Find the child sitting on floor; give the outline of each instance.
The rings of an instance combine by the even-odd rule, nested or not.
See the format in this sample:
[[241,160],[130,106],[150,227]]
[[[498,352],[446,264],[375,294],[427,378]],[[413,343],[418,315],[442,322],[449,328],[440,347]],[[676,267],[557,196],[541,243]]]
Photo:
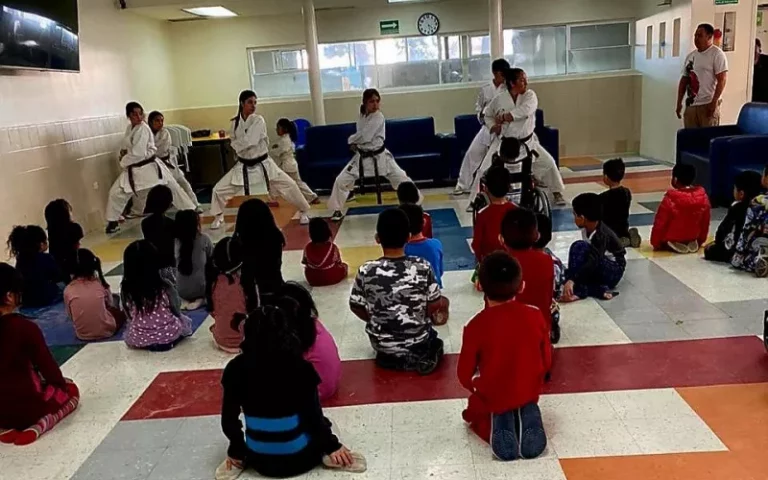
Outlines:
[[408,218],[402,210],[394,208],[383,211],[378,218],[375,240],[382,246],[383,256],[379,259],[366,262],[359,269],[350,296],[350,307],[353,313],[366,323],[366,330],[376,354],[376,364],[382,368],[412,371],[425,375],[435,371],[443,354],[443,341],[439,339],[430,319],[444,307],[439,286],[428,262],[420,258],[405,255],[404,249],[410,237]]
[[761,183],[762,177],[760,173],[753,171],[745,171],[739,173],[735,178],[733,191],[734,201],[729,208],[726,216],[717,229],[714,242],[705,247],[704,256],[706,260],[730,263],[734,254],[736,247],[746,220],[747,212],[752,201],[760,192],[762,187]]
[[612,299],[618,293],[612,291],[621,279],[626,267],[625,250],[616,234],[602,222],[602,207],[599,195],[592,193],[585,193],[577,196],[572,203],[575,225],[584,231],[585,239],[574,242],[569,249],[568,266],[561,302],[573,302],[590,296],[606,300]]
[[507,212],[515,208],[514,204],[508,201],[506,197],[510,189],[510,173],[505,167],[499,165],[489,168],[485,175],[485,189],[491,203],[479,212],[474,221],[472,248],[478,263],[482,262],[483,258],[494,251],[502,249],[502,245],[499,240],[502,220]]
[[77,408],[79,401],[79,390],[71,380],[65,378],[48,348],[40,328],[32,321],[16,312],[22,296],[23,282],[18,271],[6,263],[0,263],[0,380],[0,442],[26,446],[48,431]]
[[112,336],[125,324],[126,316],[118,307],[103,274],[100,260],[88,249],[79,249],[75,254],[73,266],[73,278],[64,291],[64,300],[68,316],[73,322],[77,338],[87,341],[104,339]]
[[[413,205],[420,205],[422,197],[420,192],[413,182],[402,182],[397,189],[397,197],[400,205],[404,205],[408,204]],[[433,232],[431,215],[427,212],[423,212],[423,217],[424,217],[422,234],[427,238],[433,238]]]
[[538,402],[543,389],[545,373],[551,369],[552,349],[549,339],[549,327],[540,310],[517,300],[523,285],[521,268],[517,261],[505,252],[499,251],[486,256],[480,266],[479,277],[488,305],[464,326],[462,345],[457,368],[459,381],[471,394],[462,416],[476,434],[490,444],[494,456],[503,461],[537,457],[545,450],[547,442]]
[[621,184],[625,174],[625,165],[621,157],[603,162],[603,183],[610,188],[600,194],[603,210],[603,222],[616,233],[624,247],[640,248],[641,238],[637,228],[629,228],[629,216],[632,199],[631,191]]
[[[258,293],[255,289],[247,293],[250,314],[237,319],[244,322],[244,339],[242,343],[242,353],[228,363],[222,375],[223,397],[221,409],[221,423],[223,432],[229,441],[227,457],[217,469],[215,475],[216,480],[233,480],[239,477],[245,467],[253,469],[261,476],[283,478],[301,475],[321,465],[331,469],[358,472],[366,470],[366,461],[362,455],[352,453],[340,443],[331,430],[331,422],[324,417],[318,396],[318,389],[321,379],[311,364],[304,358],[300,336],[293,327],[300,322],[294,317],[299,309],[298,301],[277,293],[271,305],[250,307]],[[241,413],[245,420],[245,432],[240,419]]]
[[565,278],[565,268],[562,262],[552,251],[548,246],[552,240],[552,223],[549,216],[540,213],[536,214],[539,237],[533,248],[544,252],[552,258],[554,269],[554,284],[553,299],[550,311],[552,320],[552,328],[550,334],[551,343],[558,344],[560,337],[560,307],[558,301],[562,295]]
[[536,307],[542,312],[549,325],[552,325],[551,309],[553,301],[554,281],[554,265],[552,257],[540,250],[534,248],[539,236],[536,215],[528,209],[517,208],[506,213],[502,221],[500,240],[504,245],[508,254],[517,260],[522,270],[522,287],[515,299],[522,303]]
[[75,255],[80,246],[80,242],[84,236],[83,228],[78,224],[72,221],[72,206],[64,199],[57,199],[50,202],[46,207],[44,213],[47,225],[49,244],[49,252],[56,261],[64,283],[69,283],[74,267],[73,263]]
[[305,266],[304,272],[307,282],[312,286],[328,286],[338,284],[348,276],[348,265],[342,261],[338,247],[333,243],[332,234],[330,227],[325,219],[317,217],[310,220],[308,229],[311,242],[305,246],[302,262]]
[[252,198],[242,203],[238,210],[233,238],[237,239],[243,247],[243,258],[245,269],[252,273],[261,296],[265,298],[280,289],[284,281],[281,270],[282,264],[282,256],[286,243],[284,235],[278,226],[268,204],[257,198]]
[[178,298],[174,285],[170,285],[161,273],[163,263],[157,250],[148,240],[139,240],[129,244],[124,253],[124,274],[121,284],[122,301],[128,315],[128,324],[124,339],[127,346],[154,351],[166,351],[171,349],[179,342],[193,333],[190,319],[181,313],[180,303],[173,300]]
[[22,306],[27,308],[46,307],[61,301],[63,288],[62,275],[54,258],[47,252],[48,246],[46,232],[38,225],[14,226],[7,243],[10,252],[16,259],[16,268],[23,278],[23,285]]
[[321,402],[330,398],[337,393],[341,377],[341,362],[336,344],[333,337],[320,320],[316,306],[309,291],[298,283],[292,282],[285,282],[281,294],[296,301],[297,307],[293,319],[297,322],[293,326],[297,333],[300,341],[304,359],[311,363],[320,378],[318,389],[319,398]]
[[651,244],[655,250],[668,249],[680,254],[695,253],[706,242],[710,224],[710,204],[709,199],[703,187],[693,185],[696,174],[695,166],[683,164],[678,164],[673,167],[672,189],[668,190],[657,210],[651,234]]
[[164,185],[158,185],[151,189],[147,197],[145,212],[148,216],[141,221],[141,227],[144,238],[154,245],[160,257],[164,278],[176,285],[176,269],[175,240],[176,228],[174,220],[166,216],[167,211],[171,208],[173,200],[171,189]]
[[[411,236],[409,241],[406,245],[404,251],[406,256],[412,256],[421,258],[427,261],[430,265],[440,288],[443,289],[442,276],[444,271],[442,243],[438,239],[427,238],[422,234],[423,222],[423,208],[414,204],[403,204],[399,208],[405,212],[409,219],[410,232]],[[443,325],[448,321],[449,315],[449,301],[447,297],[442,296],[440,301],[445,305],[430,320],[436,325]]]
[[768,266],[764,252],[768,244],[768,193],[768,164],[762,172],[761,187],[761,193],[755,196],[748,208],[741,234],[738,239],[731,263],[733,267],[747,271],[758,273],[762,276],[768,275]]
[[177,260],[177,285],[179,296],[182,298],[182,310],[196,310],[204,303],[206,291],[206,266],[212,257],[214,247],[212,242],[208,236],[201,232],[200,216],[195,210],[181,210],[176,213],[175,220],[175,256]]
[[213,338],[214,344],[223,351],[235,354],[240,353],[240,347],[243,337],[242,329],[236,327],[234,322],[236,315],[246,313],[246,302],[241,281],[242,277],[243,257],[242,246],[240,242],[232,237],[225,237],[217,243],[213,253],[213,257],[206,270],[207,286],[207,304],[214,321],[210,328]]

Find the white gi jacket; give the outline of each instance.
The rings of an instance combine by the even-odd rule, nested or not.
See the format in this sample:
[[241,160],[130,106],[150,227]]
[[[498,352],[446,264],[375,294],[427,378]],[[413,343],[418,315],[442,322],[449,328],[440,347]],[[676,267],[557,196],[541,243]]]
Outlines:
[[483,126],[479,132],[478,139],[483,145],[490,146],[493,140],[494,134],[492,134],[484,121],[483,113],[485,109],[495,97],[506,90],[504,82],[497,87],[492,81],[491,83],[484,85],[480,90],[476,102],[476,108],[475,108],[478,120]]
[[[155,156],[157,151],[151,130],[147,123],[143,122],[135,127],[128,126],[121,145],[122,149],[127,152],[120,160],[120,165],[124,170],[124,174],[120,176],[120,187],[126,192],[133,192],[130,182],[129,170],[130,166],[147,160]],[[157,185],[167,183],[165,178],[160,179],[158,173],[158,160],[150,164],[134,168],[132,173],[136,192],[149,189]]]
[[381,111],[368,115],[361,114],[357,120],[356,129],[356,133],[350,136],[348,140],[348,144],[357,146],[360,150],[367,151],[375,151],[379,149],[384,145],[385,137],[385,118]]
[[[231,131],[231,145],[235,152],[238,158],[249,160],[257,158],[269,153],[268,135],[264,118],[261,115],[253,114],[243,121],[242,117],[236,127],[236,120],[233,120]],[[237,164],[231,171],[232,172],[231,185],[244,186],[243,170],[241,164]],[[254,173],[258,170],[261,171],[262,167],[258,165],[248,168],[250,185],[257,185],[263,181],[261,175]]]
[[[495,118],[506,113],[511,113],[514,121],[503,123],[500,136],[516,138],[521,140],[534,134],[536,117],[536,111],[538,107],[538,101],[537,96],[533,90],[529,89],[523,94],[519,95],[515,102],[510,93],[506,90],[494,98],[485,109],[485,122],[489,129],[495,124]],[[535,140],[535,136],[531,140]],[[530,146],[530,139],[528,143]]]
[[295,146],[289,135],[286,135],[279,136],[277,141],[270,151],[270,155],[276,163],[278,167],[287,173],[298,172],[298,165],[295,158]]
[[178,168],[177,151],[176,147],[173,146],[171,133],[168,129],[163,128],[154,135],[154,140],[157,151],[156,152],[157,158],[168,165],[172,165],[174,168]]

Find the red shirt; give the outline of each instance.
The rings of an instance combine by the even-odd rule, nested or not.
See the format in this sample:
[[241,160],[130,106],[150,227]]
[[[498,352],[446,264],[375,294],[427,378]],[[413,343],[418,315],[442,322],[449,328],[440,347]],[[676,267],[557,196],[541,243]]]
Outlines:
[[46,344],[41,330],[34,322],[19,314],[10,314],[0,317],[0,428],[25,428],[37,422],[48,410],[39,385],[41,376],[46,384],[66,390],[67,386],[60,370]]
[[514,204],[509,202],[502,204],[490,204],[479,212],[475,220],[473,233],[472,248],[479,264],[485,256],[495,251],[503,248],[499,240],[501,225],[504,215],[510,210],[516,208]]
[[517,295],[516,300],[528,305],[536,307],[544,314],[545,319],[551,320],[551,308],[554,292],[554,262],[551,256],[542,251],[530,249],[524,250],[515,250],[506,248],[507,252],[518,261],[521,267],[524,286],[523,291]]
[[312,286],[325,286],[337,284],[343,280],[348,275],[348,266],[342,262],[339,250],[336,245],[329,241],[324,243],[308,243],[305,248],[302,262],[305,266],[305,276],[308,283]]
[[706,242],[709,229],[711,210],[709,199],[704,189],[699,186],[677,189],[667,191],[656,213],[650,241],[655,250],[663,248],[668,241],[685,243],[695,240],[702,246]]
[[545,374],[551,369],[552,349],[549,337],[549,327],[541,312],[516,300],[512,300],[501,305],[487,307],[470,320],[464,328],[462,345],[457,372],[460,383],[471,392],[467,409],[462,414],[481,438],[487,441],[490,434],[490,413],[502,413],[538,401],[543,388]]
[[433,238],[433,234],[432,225],[431,215],[425,212],[423,214],[424,223],[422,233],[425,237],[429,238]]

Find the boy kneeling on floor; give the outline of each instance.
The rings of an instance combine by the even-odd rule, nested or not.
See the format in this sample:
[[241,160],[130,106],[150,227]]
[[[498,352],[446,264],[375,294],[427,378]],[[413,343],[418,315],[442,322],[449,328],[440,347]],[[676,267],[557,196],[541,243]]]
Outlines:
[[467,407],[461,415],[479,437],[490,443],[493,454],[500,460],[507,461],[522,458],[534,458],[542,454],[547,442],[538,402],[543,387],[545,375],[551,368],[552,354],[548,325],[543,314],[538,308],[518,302],[515,298],[525,288],[519,263],[506,252],[498,251],[487,256],[480,265],[479,280],[486,298],[486,307],[468,322],[464,329],[462,347],[457,368],[459,382],[471,393]]

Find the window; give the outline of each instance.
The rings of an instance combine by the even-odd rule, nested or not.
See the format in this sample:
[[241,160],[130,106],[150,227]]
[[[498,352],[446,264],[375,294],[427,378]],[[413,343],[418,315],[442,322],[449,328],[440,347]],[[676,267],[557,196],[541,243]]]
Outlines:
[[680,55],[681,19],[682,18],[675,18],[673,24],[673,46],[672,57],[679,57]]
[[[367,88],[400,88],[491,80],[490,37],[484,33],[463,33],[431,36],[389,37],[374,40],[319,44],[318,51],[322,86],[325,93],[357,91]],[[538,77],[628,69],[632,68],[632,52],[629,21],[603,24],[550,26],[508,29],[503,32],[504,56],[513,66],[524,68],[531,77]],[[304,96],[309,94],[307,51],[301,46],[267,49],[249,49],[248,54],[253,88],[262,98],[296,96]]]
[[653,53],[653,26],[648,24],[646,31],[646,59],[652,59]]
[[659,28],[659,47],[658,58],[662,59],[665,58],[666,38],[666,22],[661,22]]

